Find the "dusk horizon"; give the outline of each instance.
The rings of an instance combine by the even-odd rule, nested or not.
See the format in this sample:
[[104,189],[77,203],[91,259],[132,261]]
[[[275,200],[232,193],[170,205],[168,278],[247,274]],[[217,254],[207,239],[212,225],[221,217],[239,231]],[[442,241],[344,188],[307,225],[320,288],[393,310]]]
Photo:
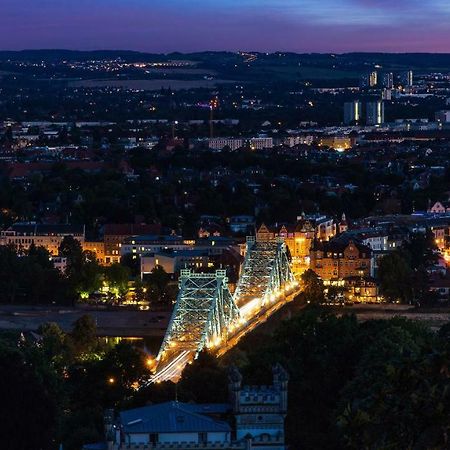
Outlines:
[[277,51],[303,53],[394,52],[410,52],[443,53],[450,52],[450,7],[442,0],[433,0],[424,4],[418,1],[402,1],[392,7],[387,1],[376,2],[365,0],[342,0],[337,6],[334,0],[327,0],[318,4],[310,0],[305,0],[300,3],[289,0],[277,1],[267,0],[256,3],[252,0],[245,0],[239,3],[229,0],[218,2],[203,1],[187,5],[180,0],[164,1],[156,0],[150,6],[139,0],[128,1],[120,0],[111,1],[101,0],[92,5],[85,0],[78,1],[68,0],[58,2],[54,0],[40,1],[30,5],[26,2],[6,0],[0,20],[0,45],[3,50],[58,48],[92,50],[125,48],[136,51],[166,53],[175,51],[186,52],[202,51],[205,47],[212,51],[250,49],[266,52]]
[[49,47],[26,47],[16,49],[0,48],[0,52],[55,52],[108,52],[119,53],[124,52],[161,55],[179,54],[212,53],[232,53],[243,52],[265,54],[290,53],[300,55],[340,55],[363,54],[412,55],[416,54],[421,55],[450,55],[450,50],[441,52],[437,51],[379,51],[375,50],[371,51],[363,51],[351,50],[339,52],[329,51],[308,51],[306,50],[300,51],[280,49],[276,49],[269,51],[250,48],[222,49],[211,49],[207,48],[188,51],[175,50],[165,51],[160,51],[156,50],[150,51],[131,48],[87,48]]

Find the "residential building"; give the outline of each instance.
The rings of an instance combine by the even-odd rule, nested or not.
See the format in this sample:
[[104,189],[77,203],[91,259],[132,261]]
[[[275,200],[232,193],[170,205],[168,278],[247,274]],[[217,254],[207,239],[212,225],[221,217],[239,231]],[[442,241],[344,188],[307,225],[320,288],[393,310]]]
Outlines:
[[436,246],[440,251],[444,251],[446,247],[446,236],[449,236],[449,225],[447,224],[430,224],[430,230],[433,234]]
[[312,145],[312,144],[314,140],[314,136],[310,135],[297,135],[295,136],[288,136],[283,139],[283,144],[286,146],[290,147],[294,147],[298,145]]
[[354,143],[351,137],[347,136],[340,136],[335,135],[331,136],[324,136],[320,138],[319,142],[319,146],[332,148],[338,151],[343,151],[348,149],[352,147]]
[[381,95],[381,99],[386,101],[390,101],[392,100],[392,96],[393,90],[391,89],[383,89]]
[[234,246],[234,241],[226,237],[213,237],[194,239],[184,239],[183,237],[175,235],[164,236],[160,235],[144,235],[142,236],[133,236],[125,239],[120,248],[120,255],[130,254],[140,256],[149,253],[154,253],[172,251],[179,251],[206,250],[209,255],[220,255],[226,249]]
[[361,82],[361,87],[365,88],[370,87],[376,87],[378,83],[378,74],[375,70],[371,72],[367,73],[362,77]]
[[254,137],[256,138],[251,138],[249,141],[249,145],[251,150],[260,150],[273,148],[273,138],[271,137]]
[[255,226],[255,217],[248,215],[241,215],[237,216],[233,216],[228,219],[229,226],[232,233],[241,234],[253,234]]
[[314,240],[310,253],[310,268],[316,272],[324,281],[332,281],[343,280],[349,277],[369,277],[371,273],[371,249],[361,243],[356,241],[336,238],[331,241],[324,241]]
[[52,256],[57,256],[59,252],[59,247],[65,237],[72,236],[83,245],[85,238],[85,227],[82,225],[62,225],[39,224],[33,222],[17,223],[0,232],[0,239],[1,245],[13,245],[19,253],[27,251],[32,245],[44,247]]
[[435,214],[444,214],[450,212],[450,206],[449,202],[442,202],[436,201],[428,210],[428,212]]
[[379,289],[375,279],[369,277],[367,278],[363,278],[359,277],[349,277],[345,279],[344,285],[345,287],[344,298],[348,301],[356,303],[369,303],[380,302],[384,300],[379,294]]
[[97,260],[101,265],[105,264],[105,243],[102,241],[86,241],[82,244],[83,250],[84,251],[88,251],[96,255]]
[[404,86],[409,88],[413,86],[414,79],[413,78],[413,71],[409,70],[402,75],[402,81],[404,85]]
[[383,87],[390,90],[394,88],[394,75],[391,71],[390,73],[385,73],[383,77]]
[[310,250],[314,239],[324,240],[328,240],[336,235],[336,225],[333,219],[323,215],[317,214],[315,215],[303,215],[297,217],[297,223],[293,225],[282,224],[269,227],[263,223],[257,231],[256,236],[257,240],[271,240],[278,237],[283,238],[289,250],[290,255],[292,259],[292,268],[295,274],[300,274],[309,266]]
[[368,102],[366,105],[366,121],[367,125],[372,125],[379,126],[383,124],[385,120],[384,117],[384,102],[380,100],[372,102]]
[[435,113],[435,118],[436,122],[443,123],[441,124],[446,124],[450,123],[450,110],[442,110]]
[[222,138],[212,138],[208,139],[208,148],[215,150],[222,150],[226,147],[233,151],[240,149],[244,146],[244,140],[240,138]]
[[126,224],[106,224],[103,231],[105,254],[105,264],[108,265],[116,262],[120,262],[121,250],[122,243],[125,239],[135,235],[152,234],[159,234],[161,230],[161,226],[158,224],[132,223]]
[[132,236],[124,238],[120,246],[119,255],[124,256],[122,255],[130,254],[138,256],[148,253],[153,253],[168,250],[186,250],[193,249],[196,241],[192,239],[186,240],[181,236],[177,235],[153,235],[143,234],[145,235]]
[[51,259],[55,268],[59,270],[62,274],[63,273],[66,271],[67,265],[67,259],[66,257],[56,256],[52,256]]
[[344,124],[348,125],[357,124],[361,121],[361,114],[362,110],[361,103],[359,100],[354,100],[356,101],[348,102],[344,103]]
[[169,250],[141,255],[140,261],[141,267],[141,278],[149,274],[158,266],[162,267],[168,274],[173,274],[177,273],[182,269],[191,269],[197,271],[199,271],[214,267],[214,263],[211,261],[209,253],[207,250],[199,250],[192,249],[188,250]]
[[446,277],[434,277],[430,282],[428,287],[429,287],[430,292],[434,293],[438,298],[439,300],[444,301],[450,301],[450,278]]

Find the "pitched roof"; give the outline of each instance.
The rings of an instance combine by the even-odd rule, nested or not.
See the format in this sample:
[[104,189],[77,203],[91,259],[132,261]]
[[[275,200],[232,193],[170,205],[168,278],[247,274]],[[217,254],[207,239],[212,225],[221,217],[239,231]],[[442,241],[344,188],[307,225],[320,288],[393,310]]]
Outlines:
[[17,223],[10,226],[8,230],[13,231],[21,236],[23,234],[26,235],[84,235],[84,225],[62,224],[19,223]]
[[[120,419],[124,432],[129,433],[172,433],[195,432],[230,432],[232,427],[226,422],[213,419],[202,414],[221,412],[224,410],[223,404],[218,410],[211,405],[192,405],[173,401],[120,412]],[[210,411],[201,409],[209,406]]]
[[336,237],[329,241],[322,241],[314,240],[313,243],[312,250],[318,251],[338,253],[343,253],[348,246],[352,243],[357,248],[360,253],[364,253],[370,255],[372,252],[371,248],[363,244],[359,241],[348,236],[343,235]]
[[154,234],[159,234],[161,231],[161,224],[137,224],[133,223],[113,224],[104,224],[104,235],[127,235],[131,236],[135,235]]

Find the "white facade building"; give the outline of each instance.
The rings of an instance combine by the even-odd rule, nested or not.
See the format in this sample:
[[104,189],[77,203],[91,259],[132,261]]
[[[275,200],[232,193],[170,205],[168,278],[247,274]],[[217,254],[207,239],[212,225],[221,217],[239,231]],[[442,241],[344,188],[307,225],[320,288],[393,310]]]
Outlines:
[[228,147],[233,151],[234,151],[243,147],[244,145],[244,140],[240,138],[211,138],[209,139],[208,140],[208,148],[215,150],[222,150],[226,147]]

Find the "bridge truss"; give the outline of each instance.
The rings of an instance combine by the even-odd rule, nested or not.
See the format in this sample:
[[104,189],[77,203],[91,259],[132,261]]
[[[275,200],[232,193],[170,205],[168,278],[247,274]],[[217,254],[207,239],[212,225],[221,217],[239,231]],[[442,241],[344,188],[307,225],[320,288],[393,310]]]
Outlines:
[[206,347],[211,349],[228,346],[228,339],[242,332],[249,323],[263,311],[267,311],[295,288],[296,284],[287,255],[286,246],[283,240],[258,241],[253,238],[248,238],[246,255],[236,290],[233,297],[228,288],[226,270],[217,270],[214,274],[204,273],[196,273],[183,269],[180,274],[179,291],[173,314],[157,357],[156,372],[151,381],[177,380],[186,364],[194,359],[202,349]]
[[228,288],[226,270],[217,270],[214,274],[206,273],[195,273],[188,270],[181,270],[179,286],[179,292],[173,313],[157,358],[160,365],[175,358],[183,352],[188,352],[190,357],[195,357],[205,346],[212,347],[217,343],[226,340],[229,332],[238,325],[240,314]]
[[280,239],[260,241],[256,241],[254,237],[247,237],[247,250],[245,259],[234,296],[236,304],[241,308],[256,310],[265,306],[274,301],[282,292],[285,287],[290,287],[295,281],[288,258],[284,241]]

